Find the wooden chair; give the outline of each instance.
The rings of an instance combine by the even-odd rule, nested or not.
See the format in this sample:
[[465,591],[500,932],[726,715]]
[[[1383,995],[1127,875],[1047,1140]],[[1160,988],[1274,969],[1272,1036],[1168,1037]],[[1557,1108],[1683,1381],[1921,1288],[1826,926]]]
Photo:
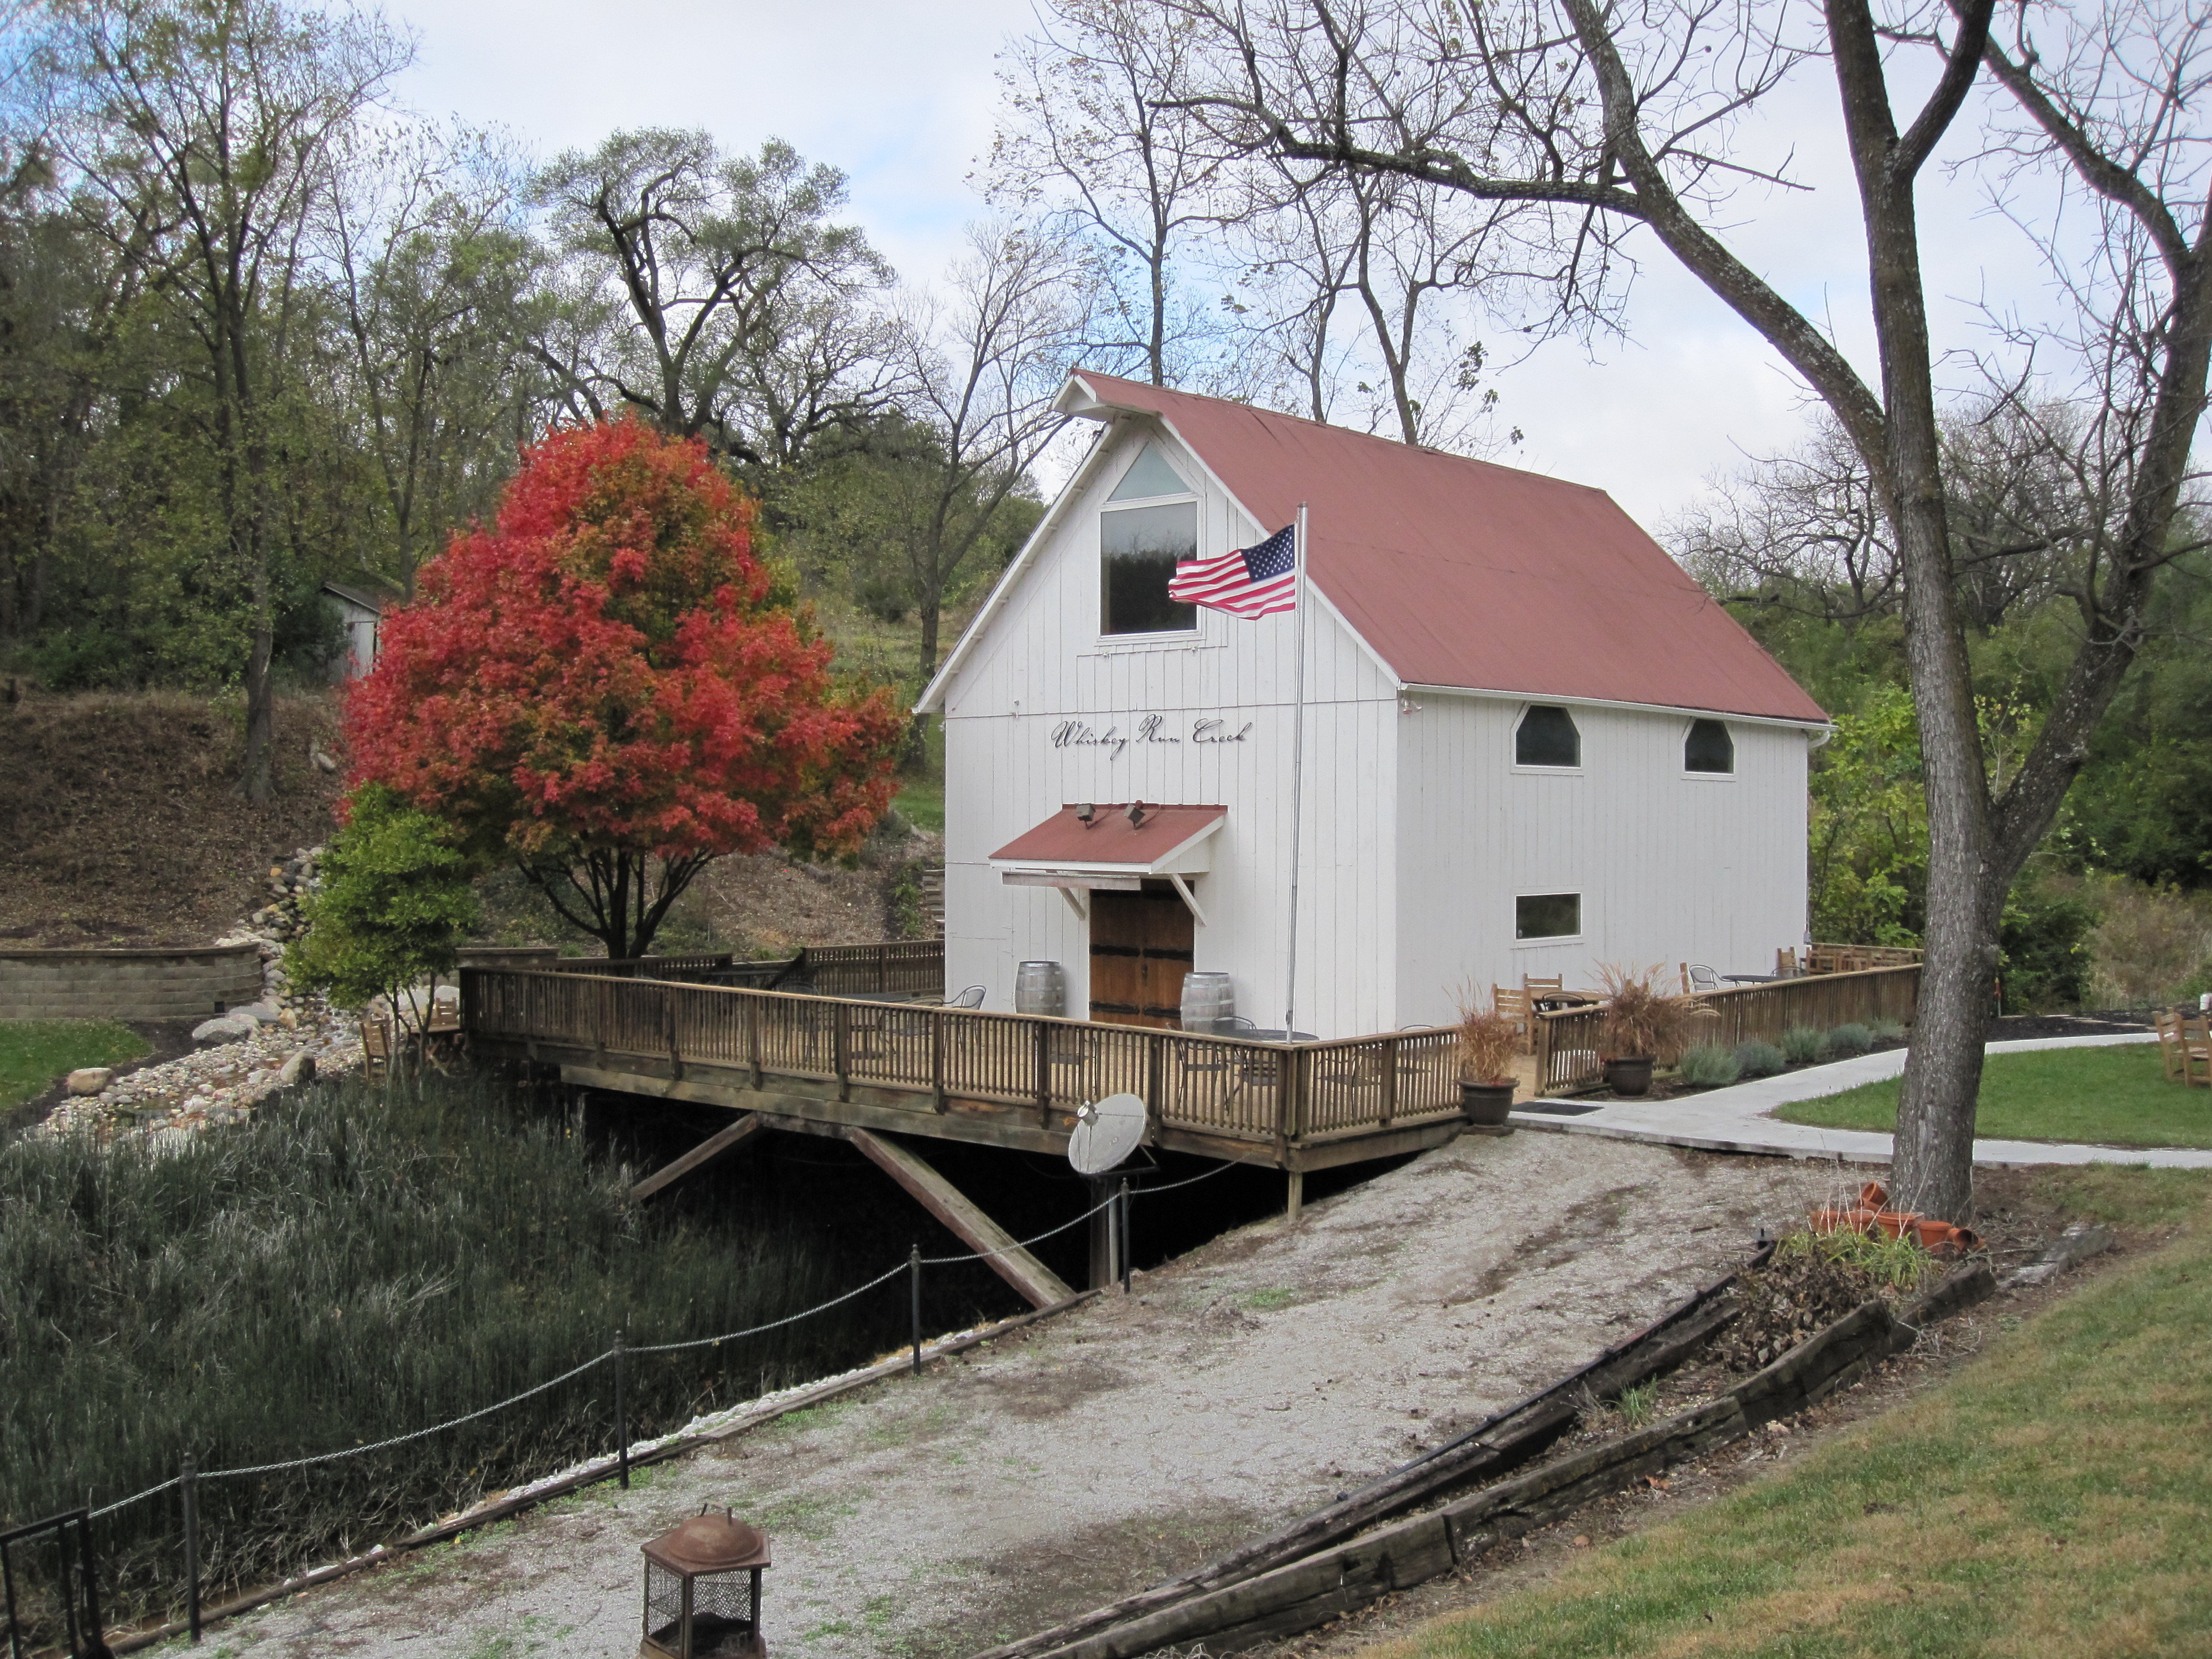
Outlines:
[[383,1018],[373,1018],[362,1022],[360,1028],[363,1054],[363,1076],[373,1080],[388,1071],[392,1052],[392,1031],[390,1024]]
[[1493,1005],[1498,1014],[1513,1022],[1523,1052],[1533,1052],[1533,997],[1530,989],[1504,987],[1492,983]]
[[2176,1018],[2179,1039],[2177,1045],[2184,1086],[2205,1086],[2212,1089],[2212,1019],[2201,1014],[2193,1019],[2183,1015]]
[[1778,947],[1776,953],[1775,972],[1778,978],[1790,978],[1798,976],[1800,970],[1796,950],[1793,947]]

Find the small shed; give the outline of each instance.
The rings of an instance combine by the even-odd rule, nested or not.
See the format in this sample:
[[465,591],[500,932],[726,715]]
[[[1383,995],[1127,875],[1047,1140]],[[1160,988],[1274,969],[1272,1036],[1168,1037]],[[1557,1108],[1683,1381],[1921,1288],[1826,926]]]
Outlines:
[[345,647],[330,661],[326,673],[331,684],[340,684],[367,675],[374,665],[377,657],[381,615],[387,599],[366,586],[326,580],[320,591],[336,603],[345,628]]
[[[1757,970],[1805,937],[1807,756],[1829,732],[1825,713],[1722,607],[1601,490],[1234,404],[1077,370],[1060,395],[1063,410],[1101,424],[1099,437],[921,697],[946,732],[946,982],[984,985],[988,1007],[1011,1008],[1018,963],[1060,962],[1071,1016],[1172,1025],[1185,971],[1228,973],[1239,1013],[1336,1038],[1448,1020],[1461,992],[1544,975],[1588,985],[1600,963],[1708,963],[1722,972]],[[1308,599],[1302,611],[1249,619],[1173,602],[1167,587],[1178,563],[1255,545],[1291,521],[1308,506]],[[1304,708],[1299,834],[1292,836],[1295,685],[1303,635]],[[1287,977],[1293,842],[1299,891],[1295,985]]]

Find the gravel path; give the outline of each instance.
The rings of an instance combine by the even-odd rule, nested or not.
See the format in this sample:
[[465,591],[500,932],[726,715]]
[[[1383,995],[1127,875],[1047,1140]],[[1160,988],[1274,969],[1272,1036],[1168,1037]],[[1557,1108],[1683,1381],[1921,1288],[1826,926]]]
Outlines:
[[606,1486],[217,1629],[210,1651],[278,1656],[629,1656],[636,1647],[641,1542],[710,1501],[769,1529],[776,1562],[766,1578],[764,1633],[779,1659],[965,1654],[1156,1581],[1332,1498],[1572,1369],[1739,1256],[1756,1230],[1827,1198],[1837,1173],[1781,1159],[1726,1159],[1632,1143],[1528,1133],[1462,1139],[1309,1209],[1296,1227],[1276,1219],[1239,1230],[1097,1302],[905,1380],[884,1383],[652,1471],[627,1495]]

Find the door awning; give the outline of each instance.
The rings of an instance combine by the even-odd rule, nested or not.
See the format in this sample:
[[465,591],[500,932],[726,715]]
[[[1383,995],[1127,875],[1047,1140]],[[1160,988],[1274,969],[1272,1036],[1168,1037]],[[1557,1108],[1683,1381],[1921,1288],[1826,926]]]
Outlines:
[[1226,817],[1223,805],[1164,805],[1144,803],[1068,805],[990,855],[989,863],[1008,884],[1134,890],[1144,878],[1200,874],[1211,869],[1211,840]]

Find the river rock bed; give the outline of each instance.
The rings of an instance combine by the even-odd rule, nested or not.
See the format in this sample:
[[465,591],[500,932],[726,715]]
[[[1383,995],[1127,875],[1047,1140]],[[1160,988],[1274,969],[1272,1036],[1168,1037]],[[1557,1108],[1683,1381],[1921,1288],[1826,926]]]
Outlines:
[[69,1094],[55,1108],[39,1129],[50,1136],[88,1132],[106,1139],[175,1136],[243,1121],[279,1087],[357,1070],[364,1061],[359,1017],[332,1009],[323,998],[299,993],[283,966],[288,946],[303,933],[302,905],[319,886],[323,848],[313,846],[270,866],[266,878],[267,902],[215,942],[223,945],[253,944],[263,957],[263,1000],[249,1007],[232,1010],[195,1028],[196,1052],[125,1073],[94,1094]]

